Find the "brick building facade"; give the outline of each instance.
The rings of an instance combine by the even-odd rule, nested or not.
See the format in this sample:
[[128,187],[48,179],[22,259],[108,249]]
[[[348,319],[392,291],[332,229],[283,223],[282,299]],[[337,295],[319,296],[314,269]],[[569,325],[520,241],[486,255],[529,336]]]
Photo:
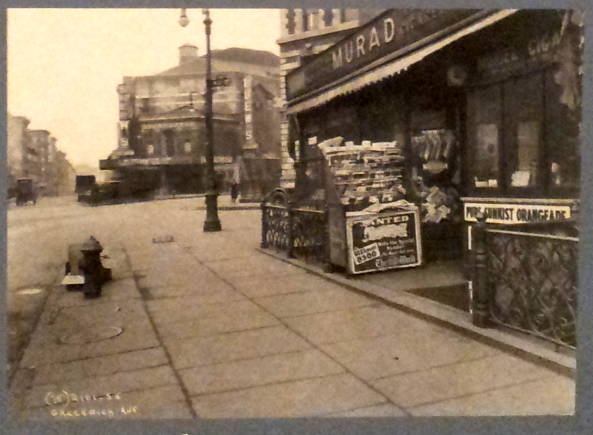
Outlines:
[[41,129],[29,129],[30,120],[25,117],[8,114],[7,145],[8,184],[9,192],[13,190],[18,179],[27,178],[32,180],[35,188],[39,194],[49,196],[71,193],[74,188],[73,169],[69,170],[70,174],[59,169],[62,166],[72,168],[64,153],[58,150],[56,137],[51,136],[49,131]]
[[[291,71],[301,66],[307,58],[328,48],[377,15],[381,10],[351,9],[281,9],[281,37],[277,42],[280,47],[280,67],[282,79],[280,93],[284,108],[287,100],[286,95],[285,76]],[[297,127],[291,126],[289,135],[289,119],[283,114],[281,127],[282,169],[281,186],[290,188],[294,186],[295,177],[294,162],[294,138],[290,137]]]

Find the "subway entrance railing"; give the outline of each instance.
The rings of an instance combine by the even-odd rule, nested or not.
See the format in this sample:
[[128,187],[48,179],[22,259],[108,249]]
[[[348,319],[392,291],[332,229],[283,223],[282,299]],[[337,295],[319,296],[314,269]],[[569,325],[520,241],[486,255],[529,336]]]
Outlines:
[[[474,256],[472,268],[472,322],[479,327],[503,326],[545,339],[558,345],[576,348],[576,322],[578,283],[578,229],[575,221],[571,220],[523,224],[508,226],[487,224],[482,218],[472,229],[472,241]],[[261,247],[282,252],[290,258],[297,258],[320,265],[326,271],[332,271],[329,259],[329,238],[327,220],[327,211],[294,205],[286,194],[271,195],[261,204],[262,214]]]
[[329,265],[327,212],[318,208],[308,207],[301,205],[295,205],[287,193],[278,189],[273,192],[261,203],[262,217],[261,247],[283,252],[290,258],[298,258],[312,263],[316,263],[325,267]]
[[576,329],[578,281],[578,228],[573,220],[507,226],[488,225],[482,217],[472,229],[472,243],[474,247],[473,284],[473,324],[482,327],[501,325],[534,335],[560,345],[572,348],[576,347]]

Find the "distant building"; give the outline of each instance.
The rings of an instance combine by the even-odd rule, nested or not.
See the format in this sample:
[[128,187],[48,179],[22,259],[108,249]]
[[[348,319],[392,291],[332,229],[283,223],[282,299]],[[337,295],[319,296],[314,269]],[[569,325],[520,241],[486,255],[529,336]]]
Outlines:
[[37,187],[42,194],[48,194],[49,157],[50,139],[50,133],[46,130],[30,130],[30,145],[34,151],[37,157],[37,165],[35,166],[37,182]]
[[58,183],[57,149],[56,142],[57,144],[57,140],[54,136],[50,136],[49,141],[47,152],[47,168],[45,172],[47,188],[46,186],[46,194],[52,196],[58,195],[57,187]]
[[[131,194],[154,192],[163,194],[203,192],[205,188],[205,145],[204,102],[206,58],[198,55],[198,48],[189,44],[179,47],[179,65],[157,74],[148,76],[126,77],[118,87],[119,99],[119,133],[118,146],[107,159],[99,161],[101,170],[113,170],[116,177]],[[216,88],[213,97],[214,158],[216,171],[224,174],[223,189],[228,188],[235,164],[241,166],[242,198],[260,199],[263,193],[277,184],[280,172],[279,58],[270,52],[238,48],[212,51],[212,77],[223,76],[230,80],[229,86]]]
[[7,122],[7,153],[8,175],[8,183],[9,187],[14,187],[17,179],[29,177],[28,168],[29,170],[29,163],[32,158],[30,154],[28,126],[30,122],[27,118],[20,116],[13,116],[8,113]]
[[56,194],[61,196],[74,194],[76,176],[76,172],[71,164],[67,159],[65,153],[57,149],[55,157],[56,183]]
[[[280,45],[281,95],[282,103],[286,104],[286,96],[285,77],[287,73],[301,66],[311,56],[328,48],[377,15],[382,10],[358,9],[281,9],[281,38],[276,42]],[[294,139],[289,138],[289,121],[287,117],[283,116],[281,131],[282,161],[282,186],[287,187],[294,187],[295,174],[293,165],[294,159]],[[298,127],[294,125],[290,130],[295,132]]]
[[28,128],[30,121],[25,117],[8,114],[7,137],[8,135],[7,148],[8,184],[9,190],[13,190],[18,179],[23,178],[32,179],[36,190],[41,194],[51,196],[59,194],[58,185],[67,183],[60,179],[59,164],[69,165],[63,153],[61,153],[65,162],[59,163],[58,154],[60,153],[56,145],[57,139],[51,136],[48,130],[32,130]]

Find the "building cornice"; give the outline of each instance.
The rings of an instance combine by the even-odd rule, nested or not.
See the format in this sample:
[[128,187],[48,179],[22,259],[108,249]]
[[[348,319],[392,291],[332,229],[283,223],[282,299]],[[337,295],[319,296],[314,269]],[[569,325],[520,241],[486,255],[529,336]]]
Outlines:
[[305,32],[301,32],[279,38],[276,42],[278,44],[282,44],[295,41],[302,40],[310,38],[344,31],[354,29],[360,27],[361,23],[359,19],[358,19],[318,29],[310,30]]

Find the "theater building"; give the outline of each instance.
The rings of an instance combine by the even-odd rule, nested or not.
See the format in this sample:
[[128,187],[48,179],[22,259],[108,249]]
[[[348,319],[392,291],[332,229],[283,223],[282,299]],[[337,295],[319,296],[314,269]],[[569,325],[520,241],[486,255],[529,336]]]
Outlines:
[[[205,143],[204,102],[206,62],[205,56],[198,56],[198,49],[190,44],[179,47],[179,65],[151,76],[125,77],[117,89],[119,97],[118,146],[107,159],[100,161],[100,169],[114,171],[114,179],[119,181],[126,193],[132,196],[203,192],[205,188]],[[235,166],[241,167],[241,193],[243,198],[260,199],[264,191],[278,182],[280,167],[280,142],[278,98],[279,92],[279,61],[277,56],[269,52],[237,48],[212,51],[212,78],[225,77],[229,85],[216,88],[213,97],[214,159],[221,192],[227,191]]]

